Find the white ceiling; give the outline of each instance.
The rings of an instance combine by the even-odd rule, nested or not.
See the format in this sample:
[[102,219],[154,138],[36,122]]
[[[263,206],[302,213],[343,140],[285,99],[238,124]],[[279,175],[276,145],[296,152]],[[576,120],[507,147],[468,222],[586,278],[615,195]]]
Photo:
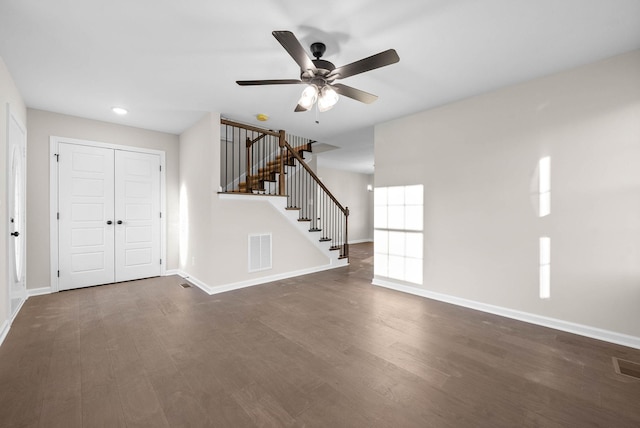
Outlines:
[[[371,173],[373,166],[372,125],[412,113],[640,48],[640,0],[407,0],[399,2],[384,0],[350,0],[311,2],[276,0],[237,0],[226,2],[207,0],[0,0],[0,52],[28,107],[179,134],[210,110],[228,118],[258,125],[255,115],[263,112],[271,117],[267,125],[342,148],[320,154],[321,164],[329,162],[338,167]],[[344,97],[331,111],[320,114],[320,124],[315,124],[315,112],[293,113],[302,86],[238,87],[234,80],[299,78],[299,68],[270,33],[274,30],[293,30],[306,49],[311,42],[323,41],[328,47],[324,58],[340,66],[390,48],[398,50],[400,63],[345,79],[343,83],[380,96],[374,104],[365,105]],[[117,117],[109,109],[115,105],[129,108],[129,116]]]

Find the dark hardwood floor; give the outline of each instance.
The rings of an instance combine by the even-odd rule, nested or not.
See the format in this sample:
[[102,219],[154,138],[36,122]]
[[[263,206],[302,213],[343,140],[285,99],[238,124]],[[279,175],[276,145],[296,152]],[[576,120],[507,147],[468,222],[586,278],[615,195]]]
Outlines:
[[195,288],[181,288],[179,277],[165,277],[77,290],[28,299],[0,350],[0,426],[5,427],[289,427],[640,427],[640,381],[614,373],[611,357],[640,362],[639,351],[372,286],[371,244],[352,245],[349,267],[210,296]]

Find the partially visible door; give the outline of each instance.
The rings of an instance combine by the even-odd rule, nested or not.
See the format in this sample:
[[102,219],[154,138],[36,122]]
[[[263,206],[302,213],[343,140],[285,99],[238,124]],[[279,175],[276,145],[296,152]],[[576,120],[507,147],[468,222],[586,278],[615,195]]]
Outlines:
[[114,150],[73,144],[59,143],[58,179],[59,221],[59,289],[64,290],[87,286],[114,282],[114,235],[115,231],[114,216]]
[[26,218],[25,203],[26,179],[26,133],[24,128],[10,112],[8,118],[8,151],[7,161],[8,203],[9,225],[8,230],[10,234],[9,241],[8,257],[10,317],[13,317],[26,298],[25,268],[26,252]]
[[115,262],[116,282],[148,277],[159,276],[161,272],[160,267],[160,156],[152,154],[123,151],[117,150],[115,154]]

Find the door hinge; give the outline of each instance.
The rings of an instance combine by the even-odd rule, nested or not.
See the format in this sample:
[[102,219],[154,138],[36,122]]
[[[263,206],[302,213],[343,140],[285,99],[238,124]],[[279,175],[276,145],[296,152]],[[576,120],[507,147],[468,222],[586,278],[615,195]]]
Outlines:
[[60,277],[60,272],[58,269],[57,273],[57,277]]
[[61,219],[60,218],[60,215],[58,211],[57,213],[57,220]]
[[162,218],[162,214],[160,211],[159,215],[160,213],[159,217]]
[[56,162],[59,162],[59,154],[54,154],[55,157],[56,155]]
[[162,259],[160,259],[160,264],[162,264]]
[[162,167],[160,164],[159,169],[161,171],[162,171]]

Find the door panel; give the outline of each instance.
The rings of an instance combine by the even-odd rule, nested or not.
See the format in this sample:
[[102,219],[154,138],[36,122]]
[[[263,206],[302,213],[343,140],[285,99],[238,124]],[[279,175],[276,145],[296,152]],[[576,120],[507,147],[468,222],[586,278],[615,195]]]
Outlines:
[[115,151],[115,189],[116,194],[115,211],[116,223],[122,220],[122,224],[116,224],[115,238],[116,254],[115,252],[116,281],[123,281],[160,275],[160,159],[159,155],[122,151]]
[[59,143],[59,150],[59,268],[60,272],[59,289],[64,290],[87,286],[114,282],[114,240],[115,224],[113,215],[114,211],[114,150],[73,144]]
[[10,317],[14,316],[20,306],[26,298],[25,267],[26,251],[25,185],[26,171],[25,167],[26,135],[24,128],[13,115],[8,114],[8,139],[7,174],[8,186],[9,242],[9,250],[7,254],[9,271],[9,305]]

